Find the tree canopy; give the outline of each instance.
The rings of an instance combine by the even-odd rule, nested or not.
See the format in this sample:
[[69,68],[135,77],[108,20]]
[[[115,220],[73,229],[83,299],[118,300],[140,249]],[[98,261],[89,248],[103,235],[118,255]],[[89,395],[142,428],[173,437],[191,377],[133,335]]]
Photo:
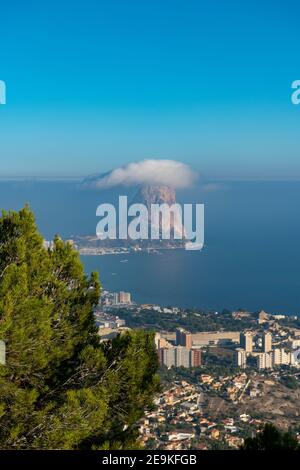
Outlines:
[[157,358],[152,334],[137,330],[126,333],[107,343],[100,344],[94,320],[93,310],[99,300],[100,284],[97,275],[93,272],[89,278],[85,273],[78,254],[71,245],[56,237],[51,249],[44,248],[42,236],[38,232],[33,213],[26,207],[18,212],[3,212],[0,221],[0,338],[6,344],[6,365],[0,365],[0,449],[95,449],[130,448],[136,446],[136,423],[143,414],[145,407],[151,405],[153,396],[159,386],[157,375]]
[[259,450],[299,450],[299,445],[297,440],[295,436],[289,432],[283,432],[278,429],[272,424],[265,424],[264,428],[253,438],[246,438],[244,443],[241,449],[244,450],[256,451]]

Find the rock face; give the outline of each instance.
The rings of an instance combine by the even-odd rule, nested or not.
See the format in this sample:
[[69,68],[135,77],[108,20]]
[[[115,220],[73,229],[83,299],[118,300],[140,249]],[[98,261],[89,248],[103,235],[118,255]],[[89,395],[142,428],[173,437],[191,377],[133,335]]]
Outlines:
[[175,190],[167,186],[157,185],[145,185],[140,188],[137,194],[135,202],[139,202],[145,204],[150,211],[151,204],[160,204],[167,203],[169,206],[176,203],[176,194]]
[[[153,221],[151,218],[151,204],[159,204],[157,205],[165,204],[171,206],[176,203],[176,193],[175,189],[169,187],[164,185],[143,185],[139,190],[134,200],[135,203],[142,203],[147,207],[148,211],[149,220],[149,224],[153,227]],[[182,219],[178,215],[174,215],[171,213],[170,221],[165,220],[161,219],[157,226],[160,236],[163,231],[168,229],[168,226],[170,226],[171,235],[170,238],[171,240],[175,238],[175,234],[180,237],[184,238],[184,230],[182,226]]]

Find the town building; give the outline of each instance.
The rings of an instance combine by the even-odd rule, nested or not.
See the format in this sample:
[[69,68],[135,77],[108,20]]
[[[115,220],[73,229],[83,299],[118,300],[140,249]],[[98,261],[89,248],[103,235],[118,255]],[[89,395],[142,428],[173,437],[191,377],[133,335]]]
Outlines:
[[240,334],[240,347],[245,350],[246,353],[252,353],[253,349],[253,336],[251,332],[244,332]]
[[240,334],[236,331],[217,331],[213,332],[200,332],[191,334],[192,344],[195,347],[202,347],[212,345],[225,345],[229,343],[239,343]]
[[273,366],[272,354],[262,352],[264,353],[258,353],[257,358],[257,366],[259,370],[272,368]]
[[247,354],[245,350],[241,348],[237,348],[235,351],[235,365],[241,368],[245,368],[246,366],[247,358]]
[[277,348],[267,353],[263,352],[257,354],[257,365],[259,369],[265,369],[272,368],[276,366],[287,365],[295,365],[295,360],[293,352],[286,352],[284,348]]
[[277,348],[272,351],[272,354],[273,366],[286,365],[293,365],[295,362],[293,353],[289,352],[286,352],[284,348]]
[[198,349],[193,349],[192,352],[192,358],[191,356],[192,363],[192,367],[197,367],[201,366],[201,351]]
[[188,349],[190,349],[192,346],[192,334],[188,331],[187,331],[182,328],[178,328],[176,331],[176,345],[179,346],[183,346]]
[[201,364],[201,351],[196,349],[192,349],[186,348],[182,346],[173,346],[169,344],[168,347],[158,348],[158,355],[160,363],[163,364],[169,368],[173,366],[174,367],[183,367],[187,368],[194,367],[199,367]]
[[263,352],[267,353],[271,351],[272,349],[272,334],[269,332],[265,332],[263,335],[262,344]]
[[161,354],[159,357],[161,359],[161,363],[165,365],[165,366],[169,368],[176,365],[176,350],[173,346],[173,348],[164,348],[160,350]]
[[131,302],[131,294],[129,292],[125,292],[121,291],[119,294],[119,303],[122,304],[130,304]]
[[300,339],[291,339],[288,344],[292,349],[296,349],[296,348],[300,347]]
[[267,314],[264,310],[262,310],[256,313],[257,316],[258,324],[262,324],[267,322],[268,320],[269,322],[270,316],[271,315]]

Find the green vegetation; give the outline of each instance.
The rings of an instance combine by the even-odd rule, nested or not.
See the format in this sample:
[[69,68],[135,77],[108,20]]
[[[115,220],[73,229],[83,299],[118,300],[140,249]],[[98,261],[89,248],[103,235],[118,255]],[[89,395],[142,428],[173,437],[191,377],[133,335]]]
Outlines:
[[282,326],[286,326],[287,327],[300,329],[300,319],[298,318],[286,316],[284,319],[279,320],[279,324]]
[[169,369],[165,366],[161,366],[159,370],[160,379],[162,384],[166,386],[170,386],[176,381],[186,380],[188,382],[192,384],[199,384],[199,378],[201,374],[207,374],[211,375],[216,378],[224,376],[232,375],[238,373],[239,369],[233,365],[229,366],[215,365],[208,365],[204,364],[200,366],[192,368],[187,368],[181,367],[177,368],[173,367]]
[[152,403],[153,394],[158,390],[157,359],[152,333],[137,331],[125,334],[100,347],[92,311],[98,302],[100,286],[95,273],[89,279],[85,274],[79,257],[70,244],[65,243],[56,236],[53,249],[44,249],[42,238],[37,230],[33,215],[26,207],[19,212],[3,213],[0,219],[0,338],[6,342],[6,365],[0,365],[0,449],[122,449],[136,446],[136,422],[143,414],[144,408]]
[[245,329],[253,327],[254,318],[247,318],[236,320],[232,318],[232,314],[226,310],[219,314],[208,312],[202,312],[194,310],[185,310],[177,314],[169,313],[163,313],[147,309],[139,311],[126,308],[122,308],[118,310],[118,315],[126,320],[126,324],[133,328],[144,327],[142,328],[159,331],[163,330],[173,332],[179,327],[187,329],[193,333],[204,331],[214,331],[222,329],[226,331],[241,331]]
[[281,379],[282,384],[291,389],[296,390],[298,387],[298,383],[297,379],[293,376],[288,375],[286,376],[282,376]]
[[173,367],[169,369],[164,365],[160,367],[159,372],[161,383],[167,387],[171,386],[176,381],[186,380],[190,383],[195,384],[199,383],[199,376],[203,371],[201,367],[193,368],[187,368],[181,367],[177,368]]
[[252,451],[263,450],[300,450],[298,442],[295,436],[289,432],[282,432],[273,425],[271,424],[265,424],[264,428],[253,438],[246,438],[244,443],[241,447],[242,450],[248,450]]
[[207,347],[205,351],[202,355],[202,362],[208,369],[210,368],[213,370],[217,368],[221,368],[221,376],[222,374],[222,368],[229,369],[237,369],[234,365],[234,350],[217,347]]

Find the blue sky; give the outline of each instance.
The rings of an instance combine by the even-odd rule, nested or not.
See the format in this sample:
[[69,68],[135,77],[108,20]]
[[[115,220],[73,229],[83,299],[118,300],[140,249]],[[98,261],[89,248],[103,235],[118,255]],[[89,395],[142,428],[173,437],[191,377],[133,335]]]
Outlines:
[[7,84],[7,105],[0,107],[0,138],[1,176],[82,176],[146,158],[170,158],[188,163],[209,178],[300,178],[299,138],[300,132],[300,106],[293,106],[290,101],[292,80],[300,79],[300,53],[299,5],[297,1],[234,1],[160,0],[54,1],[2,2],[0,8],[1,23],[0,36],[0,78]]

